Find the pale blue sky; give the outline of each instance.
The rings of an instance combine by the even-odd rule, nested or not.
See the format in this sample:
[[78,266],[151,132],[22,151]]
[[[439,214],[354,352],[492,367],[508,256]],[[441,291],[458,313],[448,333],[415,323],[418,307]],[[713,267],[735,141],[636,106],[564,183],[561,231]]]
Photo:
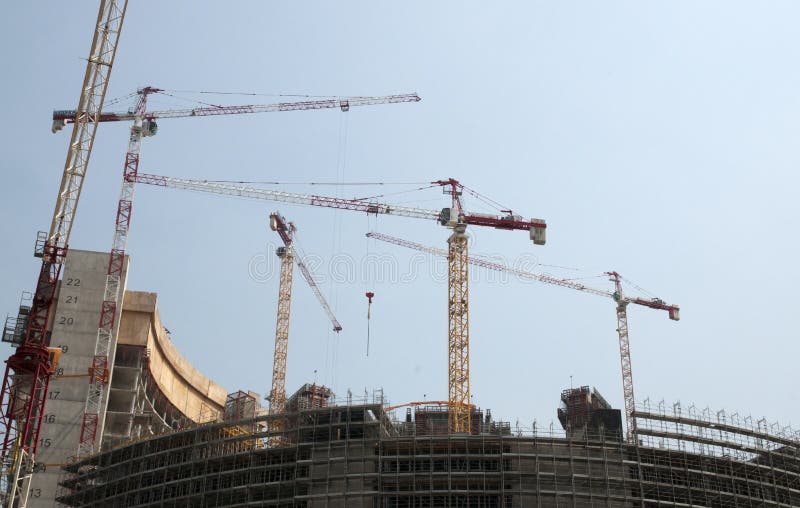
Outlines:
[[[169,89],[329,95],[379,95],[418,91],[421,103],[334,111],[163,121],[158,135],[144,142],[141,171],[215,179],[427,181],[451,176],[526,215],[548,220],[548,245],[535,248],[522,233],[474,230],[474,251],[515,257],[534,254],[545,264],[580,267],[584,272],[546,270],[566,276],[597,274],[612,268],[683,310],[679,324],[650,309],[630,308],[630,327],[637,398],[667,399],[798,424],[797,324],[798,238],[792,233],[798,214],[797,138],[800,131],[799,3],[793,2],[676,1],[534,2],[161,2],[138,0],[131,2],[107,96],[120,97],[146,84]],[[163,319],[185,357],[230,390],[244,388],[266,393],[269,383],[278,281],[254,282],[247,273],[252,256],[271,255],[277,238],[265,228],[267,213],[277,208],[297,223],[304,250],[328,261],[338,252],[358,258],[383,251],[408,264],[413,253],[366,241],[362,235],[376,222],[357,214],[238,201],[139,187],[128,249],[133,261],[128,288],[158,292]],[[97,7],[95,2],[13,3],[0,20],[4,70],[1,84],[5,120],[0,128],[4,168],[0,185],[0,278],[0,312],[13,312],[21,291],[33,288],[39,263],[31,255],[36,230],[47,228],[66,152],[68,133],[49,134],[51,110],[76,106]],[[559,392],[571,383],[595,385],[617,408],[622,404],[614,306],[604,299],[531,283],[472,283],[472,388],[476,403],[504,419],[547,423],[554,418]],[[371,356],[365,358],[365,282],[324,286],[345,329],[336,342],[311,293],[296,276],[287,386],[291,390],[317,375],[339,393],[383,387],[393,403],[446,397],[446,285],[423,274],[410,283],[374,283]],[[71,242],[73,248],[105,250],[110,246],[128,125],[101,126]],[[442,248],[447,234],[443,228],[412,219],[378,218],[378,230]],[[444,207],[444,196],[428,193],[424,207]],[[217,103],[251,99],[205,97]],[[151,108],[177,105],[160,99]],[[600,277],[592,284],[611,287]]]

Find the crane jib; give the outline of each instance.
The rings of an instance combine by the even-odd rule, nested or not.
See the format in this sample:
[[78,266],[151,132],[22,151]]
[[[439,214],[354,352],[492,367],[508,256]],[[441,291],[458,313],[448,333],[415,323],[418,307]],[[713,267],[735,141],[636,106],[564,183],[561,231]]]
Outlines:
[[[366,97],[348,97],[311,101],[298,101],[267,104],[258,104],[204,107],[158,111],[150,111],[144,116],[148,119],[228,115],[254,113],[328,109],[339,108],[347,112],[351,106],[363,106],[409,102],[418,102],[422,99],[416,94],[403,94],[401,95]],[[107,112],[91,118],[91,122],[111,122],[131,120],[135,119],[135,112]],[[74,123],[76,119],[76,110],[54,110],[52,118],[59,126],[53,128],[55,133],[62,126]]]

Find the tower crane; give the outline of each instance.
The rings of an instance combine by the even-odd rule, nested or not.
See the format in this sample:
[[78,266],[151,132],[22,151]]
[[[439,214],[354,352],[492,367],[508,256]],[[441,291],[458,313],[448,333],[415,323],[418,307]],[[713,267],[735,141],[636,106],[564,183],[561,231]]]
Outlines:
[[541,245],[545,243],[546,222],[540,219],[526,220],[506,209],[503,216],[465,212],[461,202],[461,196],[464,190],[478,195],[454,179],[438,180],[430,183],[442,187],[445,194],[450,194],[451,206],[438,211],[376,202],[371,200],[338,198],[334,197],[294,193],[230,184],[143,174],[139,173],[135,178],[136,182],[150,185],[301,205],[357,211],[378,215],[383,214],[438,221],[442,225],[452,230],[448,243],[448,417],[450,432],[469,432],[471,428],[470,402],[469,344],[468,241],[465,232],[467,225],[485,226],[503,230],[526,230],[534,244]]
[[[117,318],[118,305],[121,298],[121,279],[124,269],[124,261],[133,205],[135,182],[139,164],[142,138],[156,135],[158,128],[156,119],[198,117],[339,108],[344,112],[349,111],[350,107],[411,102],[417,102],[421,100],[417,94],[410,94],[368,97],[351,97],[321,100],[286,102],[256,105],[221,106],[155,111],[147,111],[147,100],[150,95],[165,92],[157,87],[145,87],[137,91],[138,98],[134,108],[127,112],[98,112],[93,118],[95,122],[132,121],[123,173],[123,177],[116,215],[116,223],[109,258],[104,294],[93,359],[90,369],[90,380],[78,447],[78,457],[90,454],[95,450],[103,397],[109,377],[109,354],[112,334]],[[52,132],[56,132],[75,121],[75,111],[59,110],[53,113]]]
[[[633,304],[666,311],[670,319],[678,321],[680,317],[680,306],[668,304],[658,298],[649,299],[625,296],[622,289],[622,277],[615,271],[606,273],[614,283],[615,291],[610,291],[590,287],[574,281],[561,279],[547,275],[534,273],[514,268],[482,258],[474,256],[468,259],[470,264],[498,271],[514,274],[524,279],[531,280],[576,290],[595,295],[612,298],[616,304],[619,343],[628,441],[634,443],[636,434],[636,424],[633,415],[635,404],[627,318],[627,305]],[[437,256],[449,256],[446,251],[377,232],[368,232],[367,237]]]
[[[270,213],[270,228],[278,233],[284,244],[276,250],[277,257],[281,260],[275,342],[271,390],[269,397],[269,415],[279,415],[285,412],[286,393],[285,384],[288,349],[288,342],[293,274],[293,263],[296,263],[303,277],[311,288],[332,323],[334,332],[340,332],[342,327],[336,318],[307,267],[302,254],[294,243],[294,236],[296,229],[294,223],[287,221],[279,212]],[[279,418],[273,418],[270,422],[270,431],[276,435],[283,430],[283,421]]]
[[93,38],[77,108],[69,121],[74,125],[50,228],[46,236],[41,235],[37,241],[37,255],[41,255],[42,263],[24,334],[16,342],[16,350],[7,361],[2,387],[2,410],[1,414],[3,439],[0,455],[0,489],[3,505],[7,507],[26,507],[44,413],[48,386],[53,367],[52,354],[47,347],[50,342],[49,322],[59,276],[66,257],[71,232],[102,108],[127,8],[127,0],[101,0],[95,25]]

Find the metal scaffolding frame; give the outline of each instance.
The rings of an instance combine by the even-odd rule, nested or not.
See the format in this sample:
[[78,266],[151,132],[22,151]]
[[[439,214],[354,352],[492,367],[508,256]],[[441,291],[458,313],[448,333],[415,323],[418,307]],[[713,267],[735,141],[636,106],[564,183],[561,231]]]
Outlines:
[[[247,506],[354,507],[567,507],[688,506],[731,507],[764,506],[787,507],[800,505],[800,442],[795,434],[781,435],[734,423],[728,416],[723,427],[700,414],[681,414],[678,422],[674,414],[642,407],[636,413],[641,442],[629,445],[621,434],[543,431],[491,421],[491,416],[473,409],[471,433],[446,433],[447,412],[438,406],[419,406],[396,419],[381,395],[336,403],[332,396],[322,404],[288,406],[286,415],[265,415],[237,421],[201,424],[116,448],[65,467],[59,501],[70,507],[222,507]],[[283,445],[274,447],[274,428],[282,428]],[[274,418],[284,418],[281,426],[268,425]],[[725,452],[747,447],[739,455]],[[705,443],[713,439],[716,449]]]

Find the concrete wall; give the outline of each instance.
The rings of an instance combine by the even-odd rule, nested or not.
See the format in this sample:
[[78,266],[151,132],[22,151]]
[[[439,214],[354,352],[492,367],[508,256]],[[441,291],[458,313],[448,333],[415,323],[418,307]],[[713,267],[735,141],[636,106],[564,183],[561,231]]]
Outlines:
[[227,392],[223,387],[212,381],[191,365],[189,361],[181,355],[169,337],[161,322],[157,306],[157,294],[127,290],[123,306],[123,317],[119,330],[119,344],[146,347],[149,351],[150,378],[170,403],[187,417],[197,421],[201,413],[211,409],[220,411],[224,408]]
[[[77,453],[89,382],[88,370],[93,360],[106,278],[109,254],[89,251],[70,250],[65,263],[53,320],[51,346],[63,348],[57,371],[50,381],[43,425],[35,459],[39,467],[32,480],[28,506],[33,508],[44,507],[52,508],[61,466]],[[127,258],[120,287],[125,288],[128,268]],[[110,354],[112,359],[116,345],[116,337],[112,337]],[[103,419],[101,414],[98,432],[102,430]],[[103,399],[104,405],[108,402],[107,389]],[[118,326],[121,313],[116,316]]]

